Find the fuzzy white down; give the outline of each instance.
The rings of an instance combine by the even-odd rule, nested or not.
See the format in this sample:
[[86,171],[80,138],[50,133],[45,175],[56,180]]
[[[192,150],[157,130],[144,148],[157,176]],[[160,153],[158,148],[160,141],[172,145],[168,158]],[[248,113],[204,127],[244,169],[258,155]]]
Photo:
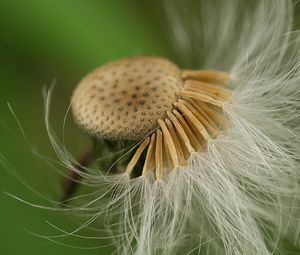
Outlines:
[[[143,176],[130,180],[126,174],[114,176],[104,175],[91,169],[86,173],[78,173],[84,176],[84,184],[102,189],[90,195],[76,198],[81,206],[71,208],[86,217],[87,221],[74,231],[57,237],[75,234],[101,217],[105,217],[109,223],[107,227],[113,238],[117,254],[190,254],[229,255],[282,254],[284,250],[282,243],[286,240],[299,246],[300,219],[300,175],[300,75],[299,71],[300,49],[300,34],[293,31],[293,4],[287,0],[261,1],[222,0],[200,1],[196,5],[191,3],[196,1],[178,1],[164,0],[165,7],[174,46],[181,62],[187,67],[222,70],[231,73],[235,79],[230,85],[235,92],[225,105],[225,115],[229,128],[215,139],[210,140],[206,151],[192,154],[187,167],[173,170],[165,181],[154,181]],[[76,161],[56,138],[49,124],[49,115],[51,94],[51,90],[46,95],[45,120],[51,142],[62,164],[77,171],[71,165]]]

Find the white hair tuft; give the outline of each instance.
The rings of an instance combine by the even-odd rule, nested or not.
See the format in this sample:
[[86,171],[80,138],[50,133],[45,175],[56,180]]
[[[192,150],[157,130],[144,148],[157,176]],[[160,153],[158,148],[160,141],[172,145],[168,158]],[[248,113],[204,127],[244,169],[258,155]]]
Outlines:
[[127,172],[115,175],[104,174],[96,169],[87,168],[85,172],[78,171],[74,166],[76,160],[57,139],[50,126],[49,117],[51,90],[45,96],[45,119],[48,133],[52,144],[62,164],[67,168],[71,168],[83,177],[83,183],[101,190],[82,197],[74,198],[81,205],[68,208],[76,210],[88,220],[80,227],[71,233],[73,235],[105,214],[108,223],[107,230],[111,235],[118,254],[201,254],[220,255],[282,254],[285,239],[300,247],[300,118],[300,75],[299,68],[300,58],[300,34],[293,31],[293,6],[290,0],[258,1],[223,0],[185,1],[164,0],[165,7],[176,52],[183,63],[190,67],[205,69],[221,70],[229,73],[235,78],[229,85],[233,91],[232,95],[223,106],[226,128],[214,138],[209,139],[205,150],[200,152],[192,152],[186,166],[175,167],[164,179],[141,175],[132,179]]

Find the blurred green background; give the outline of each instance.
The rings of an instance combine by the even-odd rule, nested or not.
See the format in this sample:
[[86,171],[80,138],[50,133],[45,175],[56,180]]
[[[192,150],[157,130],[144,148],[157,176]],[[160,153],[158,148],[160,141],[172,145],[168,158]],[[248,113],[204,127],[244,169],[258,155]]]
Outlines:
[[[31,232],[41,235],[60,234],[45,221],[48,221],[70,231],[74,225],[70,217],[62,213],[34,208],[10,197],[3,192],[11,193],[31,203],[51,205],[29,189],[20,181],[18,177],[40,193],[55,200],[60,196],[61,176],[31,153],[7,104],[9,102],[23,127],[31,145],[41,154],[56,159],[48,139],[43,121],[43,110],[42,87],[48,87],[56,79],[51,115],[51,122],[59,137],[61,137],[63,120],[73,88],[85,74],[101,64],[127,56],[136,55],[158,55],[172,58],[172,54],[167,44],[165,33],[161,28],[163,23],[158,6],[155,2],[136,0],[125,1],[121,0],[84,0],[42,0],[10,1],[0,0],[0,148],[1,162],[6,164],[3,157],[13,166],[9,169],[0,164],[0,254],[100,254],[110,254],[111,247],[90,250],[69,248],[35,236]],[[67,148],[77,156],[89,141],[73,123],[70,116],[66,128]],[[76,238],[68,238],[59,241],[72,245],[89,247],[97,245],[95,241]],[[110,240],[99,243],[103,245],[110,245]]]
[[[64,255],[89,254],[110,254],[112,250],[111,246],[95,249],[77,249],[64,246],[36,236],[29,232],[41,235],[56,235],[61,233],[47,223],[48,221],[70,232],[76,226],[69,214],[34,208],[8,196],[5,192],[13,194],[31,203],[46,205],[52,205],[27,187],[25,183],[38,192],[54,200],[58,199],[61,193],[61,176],[51,167],[32,154],[8,106],[8,101],[17,116],[32,147],[42,154],[57,160],[50,144],[43,121],[43,108],[42,87],[49,87],[56,80],[51,112],[51,123],[61,139],[64,115],[67,109],[72,90],[83,76],[97,66],[123,57],[135,55],[157,55],[175,59],[168,41],[168,37],[164,27],[164,20],[159,1],[135,0],[31,0],[0,0],[0,195],[0,254],[52,254]],[[67,147],[74,155],[78,155],[89,142],[86,136],[77,128],[69,116],[66,127],[66,139]],[[86,240],[79,238],[69,237],[59,241],[66,244],[83,247],[92,247],[98,245],[108,246],[111,241]],[[291,254],[300,254],[291,247]]]

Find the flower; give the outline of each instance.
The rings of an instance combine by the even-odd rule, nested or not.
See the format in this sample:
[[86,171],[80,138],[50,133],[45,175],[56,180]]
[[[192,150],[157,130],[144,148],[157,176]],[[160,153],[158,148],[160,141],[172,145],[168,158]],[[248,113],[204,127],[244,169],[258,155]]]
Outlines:
[[[218,70],[229,73],[233,78],[229,84],[232,94],[222,105],[222,114],[226,124],[226,128],[220,129],[216,137],[208,139],[205,149],[197,152],[191,152],[185,165],[172,170],[163,178],[152,179],[140,174],[132,179],[127,172],[108,174],[83,166],[81,170],[76,167],[78,163],[55,138],[49,123],[49,115],[51,91],[46,95],[45,120],[50,139],[61,161],[79,175],[83,177],[83,183],[97,187],[97,192],[88,195],[89,201],[74,209],[88,212],[89,219],[81,227],[88,225],[100,217],[105,216],[109,222],[108,229],[115,241],[118,254],[190,254],[194,252],[198,254],[280,254],[285,240],[289,240],[299,246],[300,221],[299,216],[300,179],[299,175],[300,145],[300,79],[299,70],[300,50],[299,46],[300,38],[298,33],[293,31],[293,6],[291,1],[223,1],[177,2],[165,0],[165,6],[174,45],[182,64],[202,69]],[[118,143],[114,143],[108,151],[116,155]],[[120,166],[125,170],[121,157]],[[131,147],[135,152],[137,147]]]

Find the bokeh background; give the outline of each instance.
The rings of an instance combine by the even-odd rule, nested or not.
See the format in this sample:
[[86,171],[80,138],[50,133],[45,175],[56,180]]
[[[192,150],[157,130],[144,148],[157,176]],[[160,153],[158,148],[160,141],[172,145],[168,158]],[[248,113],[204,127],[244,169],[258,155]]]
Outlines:
[[[34,204],[52,205],[41,196],[57,200],[61,193],[61,176],[56,169],[34,155],[33,151],[57,160],[49,141],[43,121],[43,106],[42,89],[56,83],[51,111],[51,124],[61,139],[64,115],[67,109],[73,88],[87,72],[100,65],[123,57],[135,55],[157,55],[176,60],[166,29],[164,17],[160,1],[132,0],[25,0],[0,0],[0,217],[0,254],[50,254],[66,255],[87,254],[110,254],[112,250],[109,240],[99,242],[106,247],[95,249],[82,249],[66,247],[41,237],[60,234],[50,223],[71,231],[75,224],[69,214],[35,208],[11,197],[7,193],[12,194]],[[88,138],[75,126],[70,115],[67,120],[65,132],[67,148],[75,155],[79,155],[89,142]],[[91,248],[96,244],[95,240],[87,240],[69,237],[59,241],[70,245]],[[289,254],[300,254],[291,245]],[[17,121],[22,125],[26,137],[25,139]],[[9,109],[8,102],[14,113]]]
[[[172,58],[172,52],[168,45],[168,40],[163,28],[164,23],[160,7],[153,1],[132,0],[128,1],[118,0],[88,0],[84,1],[70,0],[19,0],[0,0],[0,7],[0,199],[0,254],[65,254],[110,254],[112,248],[108,247],[96,249],[76,249],[57,244],[36,236],[32,232],[38,235],[56,235],[60,233],[46,222],[51,222],[60,227],[71,230],[72,218],[63,213],[34,208],[8,196],[5,192],[15,195],[31,203],[46,205],[52,205],[34,192],[36,191],[54,200],[59,198],[61,191],[61,175],[51,167],[33,155],[32,150],[53,159],[57,159],[51,147],[43,121],[43,107],[42,88],[49,87],[56,80],[51,111],[51,122],[59,137],[62,137],[62,128],[63,120],[73,88],[87,72],[100,65],[110,61],[133,55],[157,55]],[[70,115],[66,127],[66,141],[68,149],[77,156],[87,144],[89,140],[74,124]],[[71,245],[89,247],[95,246],[95,241],[71,237],[60,241]],[[26,141],[7,103],[10,104],[23,128],[30,145]],[[100,245],[109,245],[109,241],[103,241]]]

